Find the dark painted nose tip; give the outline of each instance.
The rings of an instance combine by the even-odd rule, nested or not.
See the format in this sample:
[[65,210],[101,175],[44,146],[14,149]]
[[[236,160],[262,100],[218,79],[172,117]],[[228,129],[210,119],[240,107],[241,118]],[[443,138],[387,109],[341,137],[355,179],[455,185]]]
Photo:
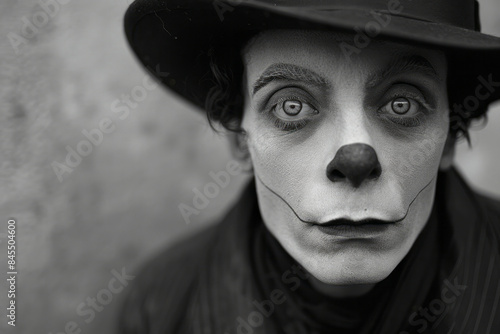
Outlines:
[[326,173],[328,178],[333,182],[348,181],[356,188],[360,186],[363,181],[378,178],[381,174],[381,167],[375,150],[369,145],[361,143],[356,143],[342,146],[337,152],[333,160],[328,164]]

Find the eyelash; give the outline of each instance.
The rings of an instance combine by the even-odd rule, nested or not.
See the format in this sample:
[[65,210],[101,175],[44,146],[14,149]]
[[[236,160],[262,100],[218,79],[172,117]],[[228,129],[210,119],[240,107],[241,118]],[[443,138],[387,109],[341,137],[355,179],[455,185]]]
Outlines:
[[289,100],[296,100],[309,105],[315,110],[317,110],[312,104],[308,102],[304,99],[297,96],[286,96],[288,97],[283,97],[278,100],[270,109],[267,114],[271,119],[275,127],[282,131],[293,132],[299,130],[307,125],[310,121],[310,117],[305,117],[301,119],[294,121],[285,121],[274,115],[275,109],[286,101]]
[[397,124],[407,127],[416,127],[420,125],[421,125],[422,121],[423,121],[421,115],[417,115],[419,116],[411,117],[402,117],[386,116],[388,119]]
[[[432,110],[428,103],[418,94],[406,90],[404,93],[393,93],[384,105],[384,106],[388,103],[399,97],[410,98],[416,101],[424,111],[420,112],[417,116],[411,117],[406,117],[389,115],[385,115],[385,117],[394,123],[407,127],[416,127],[422,124],[423,118],[423,114]],[[275,109],[286,101],[289,100],[297,100],[303,103],[308,103],[314,110],[318,110],[313,105],[304,99],[294,95],[280,98],[276,103],[272,105],[270,109],[266,114],[270,119],[275,127],[281,131],[290,132],[298,131],[307,125],[311,119],[310,117],[305,117],[299,120],[293,121],[285,121],[274,115]],[[377,112],[381,114],[380,107]]]
[[424,98],[419,94],[415,94],[414,92],[406,91],[402,93],[396,93],[392,94],[389,100],[390,101],[395,99],[399,97],[410,98],[411,98],[417,101],[422,106],[427,110],[431,110],[430,106]]
[[305,126],[309,123],[309,120],[305,119],[304,119],[297,121],[284,121],[278,118],[273,119],[275,120],[273,125],[280,130],[289,132],[293,132],[299,130]]
[[[432,111],[432,109],[425,99],[418,95],[412,92],[406,91],[403,93],[396,93],[392,94],[390,98],[386,100],[386,102],[383,106],[400,97],[405,98],[409,98],[414,100],[420,105],[418,110],[423,109],[425,110],[419,112],[419,114],[413,117],[409,117],[389,115],[385,115],[385,117],[394,123],[407,127],[416,127],[422,124],[424,114]],[[379,107],[378,114],[382,113]]]

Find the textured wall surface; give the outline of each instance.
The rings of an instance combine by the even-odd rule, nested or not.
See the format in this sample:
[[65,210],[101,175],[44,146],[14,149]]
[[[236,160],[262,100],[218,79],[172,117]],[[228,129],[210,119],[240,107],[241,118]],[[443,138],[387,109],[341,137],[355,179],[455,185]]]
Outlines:
[[[144,86],[147,76],[137,65],[126,45],[122,30],[122,16],[128,4],[126,0],[73,0],[52,9],[53,15],[29,39],[19,42],[17,54],[7,36],[11,32],[19,34],[27,18],[31,20],[48,0],[2,1],[0,5],[0,223],[0,333],[64,333],[67,325],[73,322],[85,333],[110,333],[123,292],[109,292],[109,282],[123,271],[133,276],[144,259],[182,234],[189,233],[219,217],[235,198],[248,176],[244,173],[232,177],[227,187],[187,225],[177,206],[182,203],[192,204],[194,188],[202,188],[210,179],[210,172],[224,171],[231,158],[227,143],[222,136],[213,134],[202,116],[160,88],[149,89],[143,101],[137,101],[127,114],[114,113],[111,106],[138,86]],[[500,197],[500,111],[498,106],[491,111],[488,125],[472,133],[473,150],[462,144],[458,148],[457,164],[475,187]],[[6,296],[6,223],[9,216],[17,219],[18,264],[17,301],[17,327],[7,326],[5,314]],[[53,169],[53,163],[63,163],[69,150],[77,148],[85,138],[84,133],[107,123],[108,132],[91,147],[92,151],[63,174],[60,181]],[[500,37],[500,1],[482,0],[483,30]],[[91,311],[90,302],[98,296],[107,302]]]

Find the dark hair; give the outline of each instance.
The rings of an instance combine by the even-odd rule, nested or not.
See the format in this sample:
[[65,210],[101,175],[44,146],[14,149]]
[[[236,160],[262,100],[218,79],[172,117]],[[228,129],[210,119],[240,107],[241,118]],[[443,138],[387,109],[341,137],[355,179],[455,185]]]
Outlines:
[[243,91],[243,78],[244,68],[239,48],[231,47],[212,47],[209,51],[211,76],[214,84],[206,96],[205,107],[209,123],[214,130],[213,122],[217,122],[229,131],[238,132],[242,131],[240,126],[243,115],[244,104]]
[[[243,78],[244,68],[240,52],[241,43],[238,47],[212,47],[209,52],[211,75],[213,77],[214,85],[208,94],[205,103],[205,107],[210,125],[215,130],[213,122],[217,122],[230,131],[241,133],[241,122],[243,115],[244,104],[243,91]],[[450,108],[450,116],[449,130],[453,140],[464,138],[470,143],[468,130],[472,122],[482,118],[486,121],[487,104],[481,104],[475,110],[464,112],[458,112],[451,107],[456,104],[464,106],[465,97],[469,96],[472,91],[470,82],[475,82],[477,74],[464,75],[463,72],[457,70],[464,66],[462,61],[449,54],[447,56],[449,67],[447,84],[448,90],[448,100]]]

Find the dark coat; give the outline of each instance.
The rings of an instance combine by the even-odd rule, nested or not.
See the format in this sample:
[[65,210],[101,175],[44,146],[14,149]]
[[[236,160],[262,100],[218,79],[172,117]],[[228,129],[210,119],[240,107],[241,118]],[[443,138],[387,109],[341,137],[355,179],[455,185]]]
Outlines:
[[[270,317],[260,326],[250,327],[241,323],[256,309],[251,301],[267,299],[255,283],[255,272],[250,262],[252,241],[249,237],[251,228],[259,218],[254,182],[250,182],[238,202],[229,212],[222,221],[170,247],[151,261],[134,282],[120,316],[119,334],[169,334],[178,333],[215,334],[238,333],[278,333]],[[439,174],[438,185],[442,195],[435,200],[441,202],[440,232],[449,240],[441,244],[442,254],[439,272],[432,287],[418,292],[425,302],[419,307],[439,309],[443,304],[446,308],[434,314],[422,315],[414,303],[412,308],[397,316],[391,311],[384,312],[388,324],[380,324],[376,333],[500,333],[500,202],[491,199],[478,194],[469,187],[455,169]]]

